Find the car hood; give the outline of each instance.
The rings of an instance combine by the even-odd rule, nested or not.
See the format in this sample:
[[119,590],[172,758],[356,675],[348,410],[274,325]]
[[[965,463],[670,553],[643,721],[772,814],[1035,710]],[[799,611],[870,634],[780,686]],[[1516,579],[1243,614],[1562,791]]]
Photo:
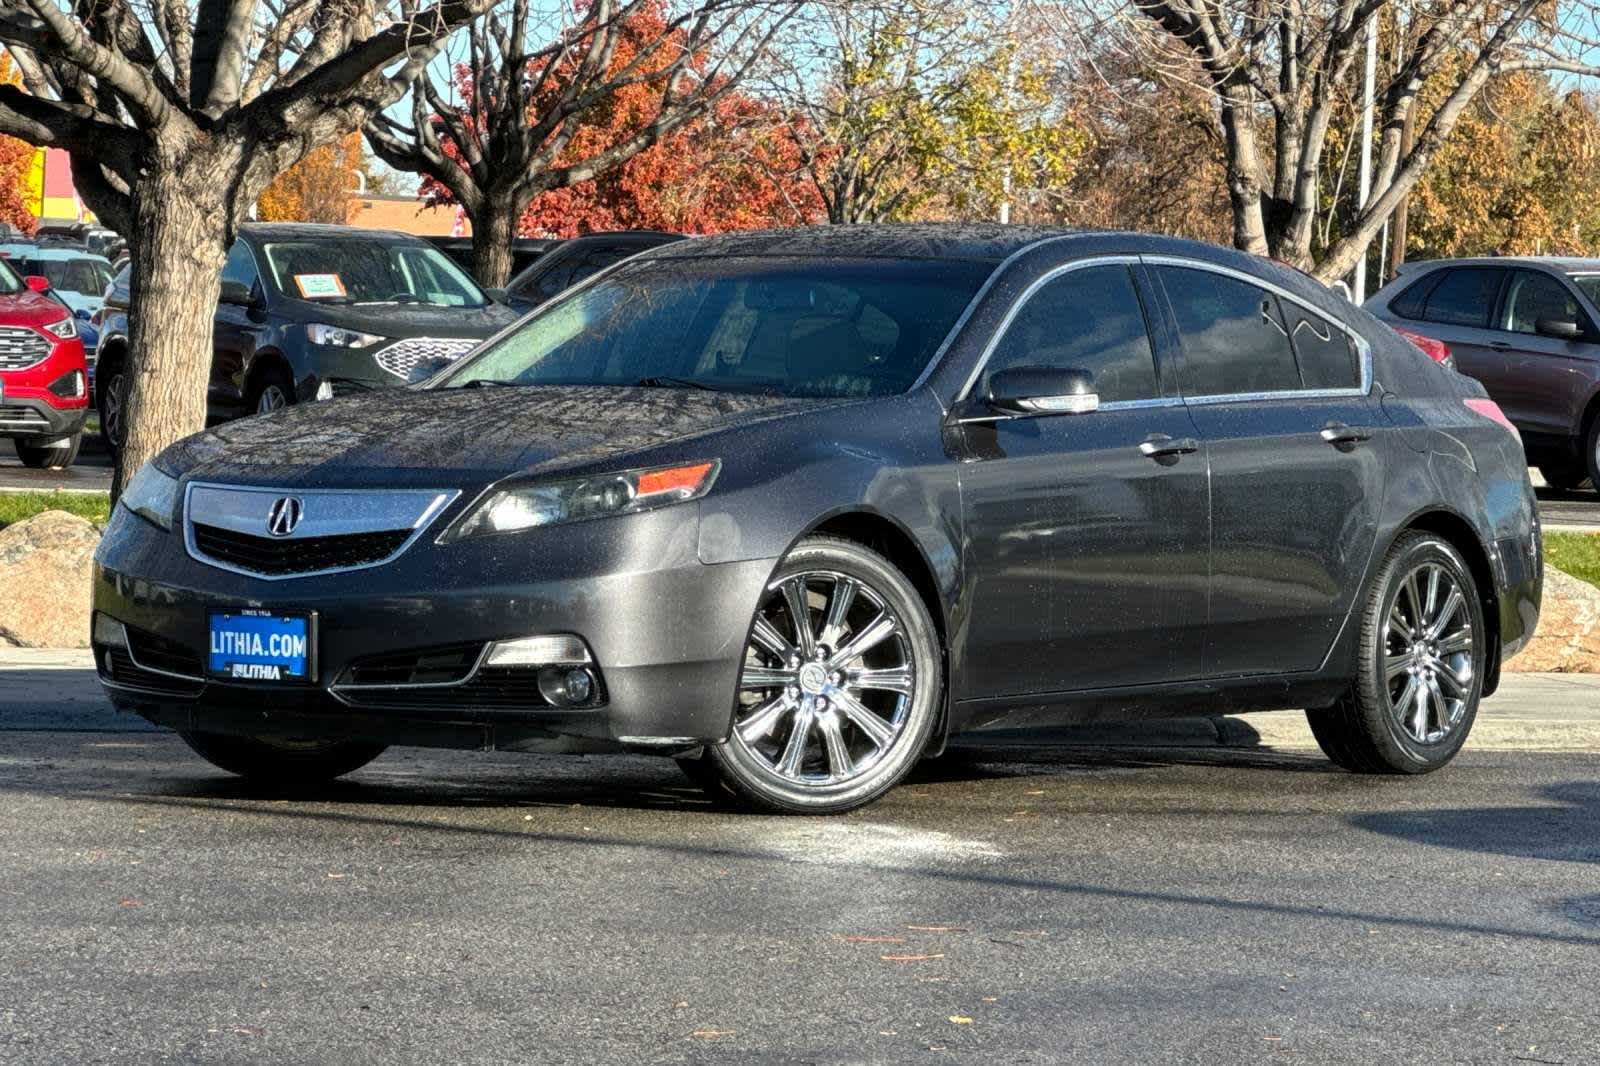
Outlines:
[[161,454],[157,464],[170,474],[191,479],[290,487],[401,487],[474,488],[519,472],[534,474],[625,457],[645,449],[724,428],[857,401],[801,399],[662,388],[574,387],[504,387],[438,390],[391,389],[353,397],[292,407],[274,414],[231,422],[181,441]]
[[344,305],[292,299],[284,309],[294,321],[321,323],[390,338],[436,337],[481,339],[489,336],[516,320],[518,313],[505,305],[491,303],[479,308],[447,307],[411,304],[362,304]]

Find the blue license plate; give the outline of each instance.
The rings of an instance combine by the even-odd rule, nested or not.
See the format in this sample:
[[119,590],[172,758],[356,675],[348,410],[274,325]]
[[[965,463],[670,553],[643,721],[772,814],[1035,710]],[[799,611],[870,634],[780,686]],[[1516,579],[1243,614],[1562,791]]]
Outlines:
[[312,620],[309,614],[242,609],[237,611],[210,611],[208,617],[209,626],[208,673],[214,677],[232,681],[305,683],[314,680],[315,654]]

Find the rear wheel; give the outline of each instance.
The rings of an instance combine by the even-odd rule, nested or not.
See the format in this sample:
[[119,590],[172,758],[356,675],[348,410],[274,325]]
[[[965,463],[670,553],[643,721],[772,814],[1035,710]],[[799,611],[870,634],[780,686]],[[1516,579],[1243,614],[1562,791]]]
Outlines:
[[1591,418],[1584,442],[1585,451],[1583,467],[1587,472],[1590,485],[1600,489],[1600,416]]
[[75,460],[81,447],[82,430],[68,437],[42,443],[26,438],[15,439],[14,444],[18,457],[25,466],[35,469],[57,470],[69,468]]
[[1359,674],[1349,693],[1333,707],[1307,712],[1310,727],[1323,751],[1338,765],[1360,773],[1419,774],[1441,768],[1457,754],[1470,732],[1480,699],[1487,643],[1481,602],[1474,579],[1457,551],[1438,536],[1417,532],[1404,534],[1388,555],[1369,588],[1362,618]]
[[245,778],[278,785],[307,784],[328,781],[354,771],[372,761],[385,750],[385,746],[346,740],[288,740],[238,737],[198,732],[181,732],[180,737],[201,757],[221,769]]
[[97,400],[101,439],[108,451],[114,454],[120,449],[125,435],[128,376],[121,359],[108,364],[103,361],[97,372],[102,379]]
[[1551,487],[1564,492],[1573,492],[1590,486],[1591,482],[1586,467],[1580,463],[1571,465],[1540,465],[1538,469],[1545,482]]
[[683,764],[688,775],[715,795],[769,812],[839,813],[874,801],[903,778],[923,752],[936,719],[942,681],[940,645],[929,613],[911,582],[882,556],[852,542],[816,536],[800,543],[779,566],[758,608],[744,656],[732,731],[728,740],[708,747],[700,760]]

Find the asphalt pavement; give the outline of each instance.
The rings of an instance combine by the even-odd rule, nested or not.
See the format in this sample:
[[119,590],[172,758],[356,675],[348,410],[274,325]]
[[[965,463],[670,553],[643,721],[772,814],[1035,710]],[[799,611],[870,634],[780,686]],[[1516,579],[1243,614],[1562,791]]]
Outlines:
[[[44,654],[0,664],[0,1063],[170,1062],[877,1063],[1594,1062],[1600,1043],[1600,754],[1516,749],[1486,727],[1452,767],[1423,779],[1362,778],[1336,771],[1312,749],[1261,745],[1291,714],[1225,720],[1210,743],[1082,746],[1084,735],[985,739],[928,764],[876,806],[841,819],[773,818],[716,811],[667,762],[630,756],[580,759],[397,749],[342,782],[298,793],[261,790],[208,768],[171,736],[66,697],[86,691],[82,660]],[[1592,679],[1531,678],[1485,705],[1484,721],[1552,708],[1577,723],[1600,715]]]

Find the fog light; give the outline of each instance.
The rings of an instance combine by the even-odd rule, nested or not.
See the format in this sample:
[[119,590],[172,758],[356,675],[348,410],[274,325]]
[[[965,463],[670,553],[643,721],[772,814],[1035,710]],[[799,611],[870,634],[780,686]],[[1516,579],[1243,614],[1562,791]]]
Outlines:
[[587,669],[553,667],[540,670],[538,677],[538,686],[541,694],[548,703],[559,707],[573,707],[587,703],[594,693],[594,679]]
[[576,665],[591,662],[591,657],[587,647],[579,637],[568,634],[553,634],[496,642],[492,645],[485,660],[485,666],[525,666]]
[[96,612],[93,619],[92,634],[93,642],[108,647],[125,649],[127,645],[126,633],[122,624],[102,613]]
[[87,388],[85,373],[80,370],[72,370],[58,378],[48,388],[54,394],[63,398],[78,398],[86,395]]

